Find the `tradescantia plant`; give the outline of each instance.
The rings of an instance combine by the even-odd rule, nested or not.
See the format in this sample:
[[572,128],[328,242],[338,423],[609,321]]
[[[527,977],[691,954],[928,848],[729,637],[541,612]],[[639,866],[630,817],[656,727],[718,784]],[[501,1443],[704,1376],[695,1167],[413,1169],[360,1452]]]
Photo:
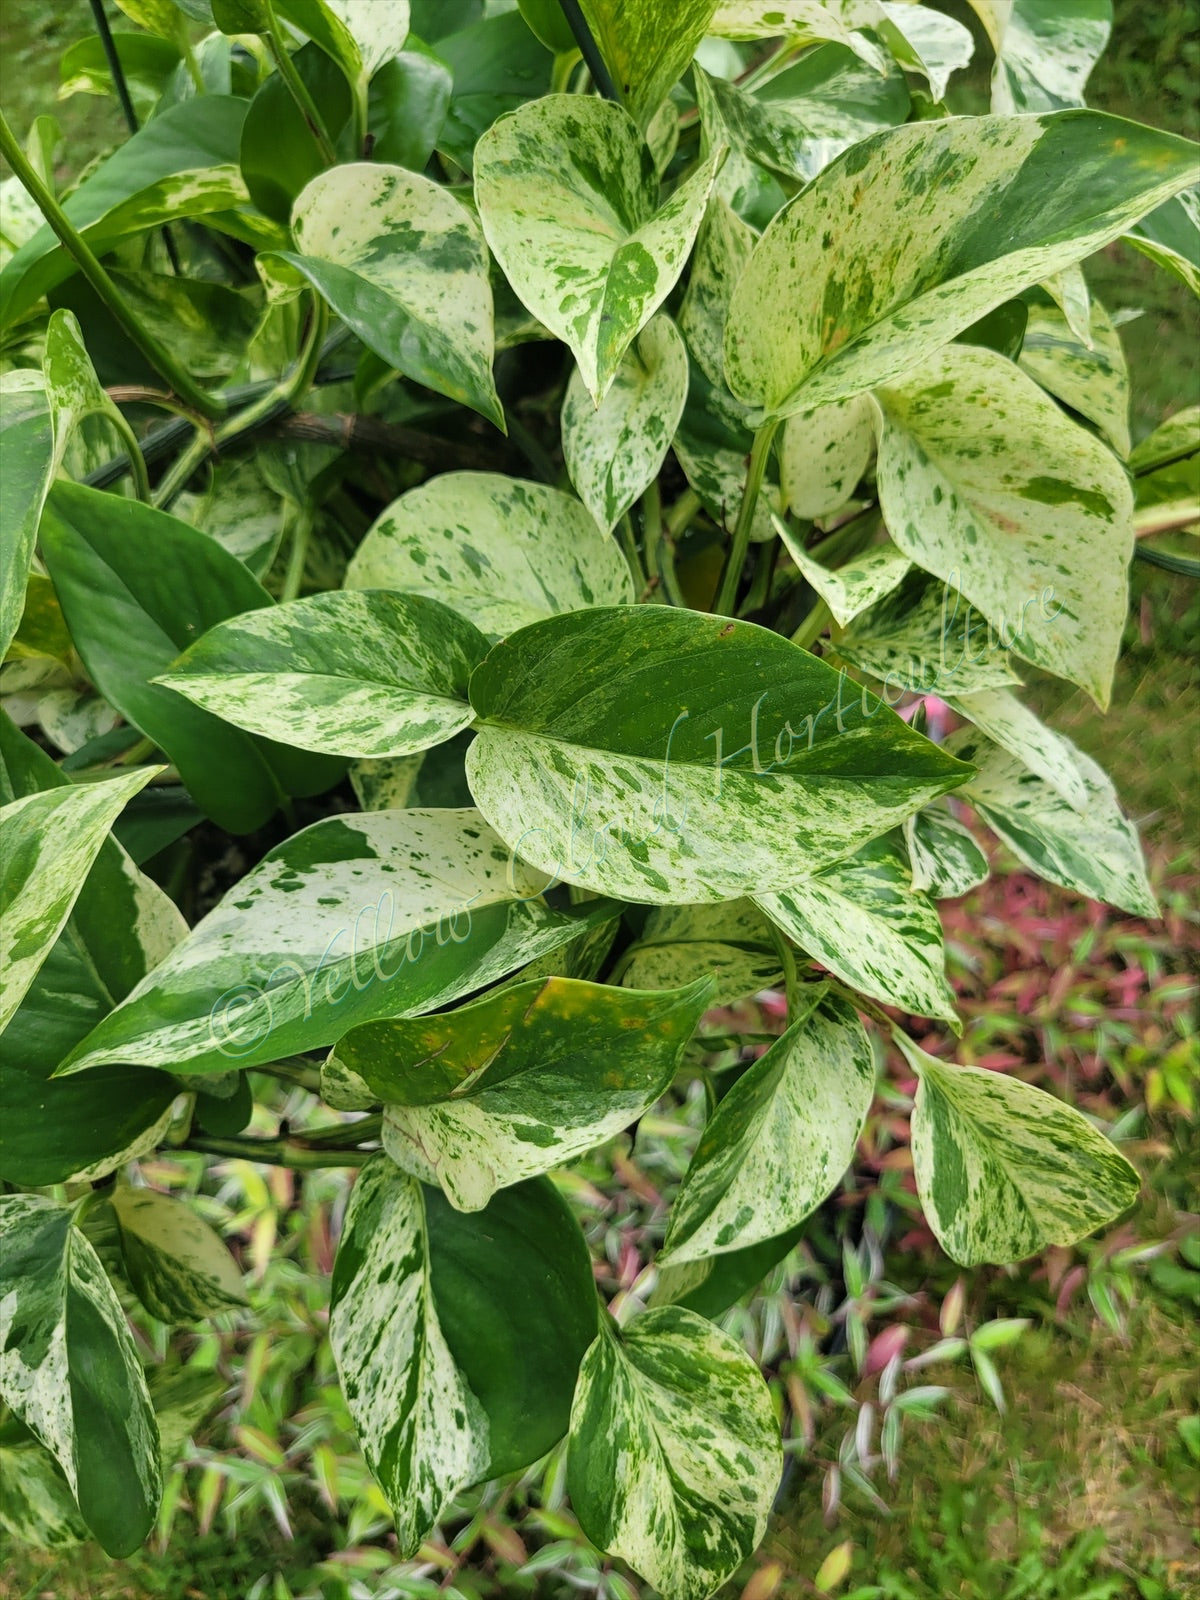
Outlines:
[[[349,1408],[407,1554],[422,1545],[464,1487],[524,1468],[566,1440],[568,1493],[587,1536],[671,1598],[711,1594],[758,1543],[782,1472],[778,1420],[758,1369],[715,1319],[790,1249],[851,1162],[889,1035],[912,1065],[915,1184],[932,1230],[958,1263],[1010,1262],[1087,1235],[1130,1204],[1136,1172],[1080,1111],[1018,1080],[927,1055],[903,1031],[905,1014],[956,1022],[937,909],[988,872],[961,801],[1035,874],[1143,916],[1156,911],[1136,836],[1102,770],[1022,703],[1021,674],[1041,668],[1108,702],[1136,539],[1194,523],[1200,417],[1184,411],[1132,451],[1118,320],[1090,298],[1079,263],[1118,237],[1196,285],[1196,147],[1081,106],[1110,7],[973,0],[995,57],[990,115],[950,115],[946,84],[973,56],[972,33],[931,6],[878,0],[520,0],[119,0],[133,29],[78,42],[62,60],[64,90],[122,94],[130,137],[57,194],[51,118],[20,143],[5,121],[0,407],[3,1143],[0,1152],[0,1386],[25,1532],[54,1541],[87,1529],[118,1557],[146,1538],[162,1489],[157,1422],[124,1305],[179,1324],[238,1306],[242,1278],[225,1244],[185,1203],[145,1186],[136,1163],[159,1147],[356,1172],[330,1286],[329,1334]],[[658,1106],[707,1116],[641,1297],[600,1305],[585,1243],[555,1172]],[[771,986],[787,989],[788,1026],[762,1055],[710,1074],[705,1013]],[[318,1087],[332,1114],[318,1127],[247,1136],[259,1073]],[[963,726],[941,745],[922,732],[924,696],[948,700]],[[1187,568],[1161,537],[1138,553]]]

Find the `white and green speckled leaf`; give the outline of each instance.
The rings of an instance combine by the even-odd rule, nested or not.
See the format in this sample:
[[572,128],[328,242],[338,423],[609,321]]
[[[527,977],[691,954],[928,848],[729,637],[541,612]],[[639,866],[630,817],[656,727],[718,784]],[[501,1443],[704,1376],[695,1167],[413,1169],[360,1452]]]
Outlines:
[[0,1197],[0,1397],[57,1459],[89,1529],[112,1557],[128,1556],[141,1544],[153,1526],[162,1489],[158,1434],[143,1372],[125,1314],[92,1246],[73,1222],[71,1211],[39,1195],[23,1194]]
[[1082,809],[1068,803],[1059,792],[1018,758],[972,729],[961,729],[947,741],[948,748],[977,765],[977,772],[962,795],[1032,872],[1054,883],[1141,916],[1156,917],[1159,911],[1148,878],[1136,827],[1121,811],[1111,782],[1095,762],[1059,735],[1059,742],[1071,749],[1072,760],[1088,797]]
[[138,769],[100,782],[49,789],[19,798],[0,808],[0,836],[3,864],[0,893],[0,1030],[6,1028],[56,941],[109,830],[129,799],[162,767]]
[[657,477],[677,429],[688,393],[688,358],[684,343],[669,316],[656,314],[629,347],[603,400],[596,406],[577,368],[572,374],[564,399],[561,421],[563,454],[572,483],[599,526],[608,532]]
[[43,375],[27,368],[0,374],[0,448],[3,452],[4,470],[0,475],[0,524],[4,529],[5,555],[0,567],[0,660],[7,651],[21,623],[40,515],[55,472],[54,449]]
[[1020,1261],[1051,1245],[1068,1246],[1116,1219],[1136,1198],[1140,1178],[1128,1161],[1081,1113],[1045,1091],[998,1072],[937,1061],[901,1034],[895,1035],[919,1080],[912,1116],[912,1148],[918,1191],[927,1220],[946,1253],[963,1266]]
[[183,1200],[151,1189],[118,1185],[111,1197],[119,1226],[123,1266],[141,1303],[156,1317],[169,1324],[194,1321],[247,1303],[240,1269],[219,1235]]
[[1089,792],[1076,764],[1077,751],[1070,741],[1045,724],[1012,691],[992,690],[964,696],[948,697],[949,704],[988,737],[1042,779],[1076,810],[1085,811],[1089,802]]
[[621,1331],[606,1323],[584,1358],[572,1411],[567,1481],[572,1506],[587,1536],[604,1551],[624,1559],[668,1600],[708,1600],[760,1542],[783,1468],[779,1432],[768,1390],[755,1364],[733,1338],[694,1312],[672,1305],[645,1312]]
[[169,673],[154,679],[237,727],[305,749],[363,758],[407,756],[449,739],[473,720],[466,693],[470,673],[487,652],[488,642],[468,620],[439,602],[422,595],[353,590],[328,592],[235,617],[210,630],[178,659]]
[[1134,474],[1136,499],[1139,509],[1171,502],[1200,500],[1200,405],[1178,410],[1133,449],[1128,465]]
[[904,823],[904,834],[911,866],[913,888],[930,894],[934,899],[957,898],[986,881],[990,870],[987,857],[970,830],[943,808],[924,808]]
[[58,1549],[87,1540],[88,1531],[80,1516],[63,1474],[49,1451],[36,1441],[27,1440],[11,1447],[0,1442],[0,1524],[12,1538],[45,1550]]
[[172,506],[172,514],[205,532],[245,564],[255,577],[261,578],[268,571],[280,547],[285,529],[286,502],[267,480],[258,454],[215,464],[205,492],[179,494]]
[[519,983],[446,1015],[372,1023],[343,1035],[327,1068],[355,1075],[385,1107],[384,1147],[400,1168],[440,1187],[457,1210],[479,1211],[495,1191],[564,1164],[630,1125],[661,1097],[676,1073],[680,1056],[713,996],[713,981],[704,976],[683,989],[645,993],[559,977]]
[[401,1555],[410,1557],[433,1528],[454,1493],[485,1475],[489,1457],[487,1417],[451,1355],[440,1325],[431,1287],[425,1203],[421,1186],[380,1153],[364,1166],[353,1187],[335,1262],[330,1293],[330,1338],[343,1391],[365,1456],[392,1508]]
[[494,981],[612,916],[612,908],[599,901],[571,911],[553,911],[538,897],[544,877],[527,871],[475,810],[450,809],[375,812],[326,818],[276,846],[70,1054],[60,1070],[70,1073],[114,1060],[212,1074],[330,1045],[352,1026],[384,1016],[413,1015],[439,1007]]
[[474,160],[476,200],[487,241],[522,303],[554,334],[572,348],[588,393],[599,403],[613,381],[627,348],[675,286],[691,250],[724,150],[715,151],[658,207],[658,180],[649,151],[629,115],[613,102],[552,94],[499,119],[477,142]]
[[769,924],[761,912],[748,899],[707,904],[654,907],[647,916],[640,938],[630,949],[621,977],[622,984],[634,989],[665,989],[691,982],[708,973],[717,982],[711,1004],[720,1007],[782,983],[782,969]]
[[969,65],[974,53],[974,43],[970,30],[960,22],[930,6],[884,0],[880,7],[884,20],[877,26],[881,37],[902,67],[927,77],[933,100],[941,103],[951,74]]
[[503,431],[504,417],[492,374],[494,339],[493,304],[484,243],[475,217],[442,185],[401,167],[365,162],[341,165],[314,178],[297,198],[291,219],[297,250],[263,258],[266,269],[301,273],[370,349],[401,374],[479,412]]
[[793,998],[794,1018],[786,1032],[729,1089],[708,1121],[672,1209],[661,1259],[674,1265],[740,1249],[773,1237],[803,1220],[832,1192],[851,1160],[874,1093],[876,1066],[871,1044],[852,1007],[818,983]]
[[1019,114],[1082,106],[1087,79],[1108,42],[1113,20],[1112,0],[1005,0],[1004,6],[994,6],[999,33],[992,79],[992,109],[1002,113]]
[[884,832],[930,798],[962,782],[966,771],[844,675],[778,635],[750,624],[669,607],[619,607],[567,614],[519,631],[496,646],[471,678],[471,696],[481,727],[467,754],[467,780],[479,808],[516,853],[551,882],[559,879],[623,898],[660,905],[712,901],[780,890]]
[[895,705],[903,693],[962,694],[1019,683],[1010,655],[984,617],[968,603],[955,583],[944,583],[918,570],[911,571],[880,600],[855,616],[837,642],[838,655],[884,682],[883,698]]
[[[691,354],[711,384],[724,392],[724,332],[733,290],[752,253],[758,235],[718,193],[710,198],[698,237],[677,322]],[[743,421],[744,411],[730,395],[727,403]]]
[[1132,495],[1124,468],[1094,436],[1070,420],[1020,369],[993,350],[951,344],[894,386],[876,392],[884,420],[879,443],[878,484],[883,515],[897,546],[917,564],[956,588],[995,626],[1004,642],[1023,658],[1086,689],[1102,707],[1107,705],[1127,607],[1127,570],[1133,547]]
[[911,569],[911,561],[888,539],[850,559],[843,567],[833,570],[826,568],[806,553],[796,537],[784,523],[776,518],[776,526],[792,560],[808,582],[825,602],[839,627],[845,627],[856,617],[896,589]]
[[406,808],[415,803],[413,799],[425,752],[413,755],[379,760],[369,759],[352,761],[347,774],[361,810],[374,811]]
[[350,82],[367,81],[387,62],[399,54],[409,33],[410,11],[408,0],[277,0],[277,11],[318,44],[343,68]]
[[696,49],[708,30],[718,0],[673,0],[665,6],[662,0],[580,0],[581,11],[608,67],[618,94],[639,127],[644,130],[670,90],[690,65]]
[[864,0],[851,6],[835,0],[830,5],[821,0],[720,0],[709,29],[712,36],[742,41],[800,35],[809,40],[826,40],[847,46],[877,70],[883,71],[884,64],[880,49],[857,30],[865,26],[877,27],[885,14],[877,0]]
[[1195,295],[1200,296],[1200,187],[1182,191],[1140,221],[1134,230],[1122,236],[1124,241],[1177,278]]
[[823,518],[841,508],[852,495],[873,455],[875,439],[875,411],[868,396],[864,395],[789,417],[779,442],[781,488],[788,508],[801,519]]
[[916,123],[875,135],[845,152],[773,219],[735,290],[726,335],[726,374],[731,390],[745,403],[781,417],[849,396],[901,376],[1003,301],[1095,252],[1143,215],[1198,178],[1196,147],[1181,139],[1098,113],[1078,111],[1019,118],[956,118]]
[[957,1024],[955,1001],[946,979],[943,932],[936,907],[926,895],[912,887],[910,865],[895,842],[887,839],[872,841],[853,856],[775,895],[756,897],[761,908],[798,946],[854,989],[915,1015],[948,1019]]
[[1093,300],[1090,305],[1090,344],[1080,339],[1058,307],[1037,305],[1030,308],[1019,365],[1050,393],[1098,426],[1121,457],[1128,457],[1131,445],[1129,421],[1129,375],[1119,335],[1103,307]]
[[484,632],[496,637],[556,613],[634,600],[630,570],[620,550],[574,497],[547,486],[490,473],[456,472],[436,477],[392,502],[369,531],[347,570],[346,588],[399,590],[429,595],[465,615]]

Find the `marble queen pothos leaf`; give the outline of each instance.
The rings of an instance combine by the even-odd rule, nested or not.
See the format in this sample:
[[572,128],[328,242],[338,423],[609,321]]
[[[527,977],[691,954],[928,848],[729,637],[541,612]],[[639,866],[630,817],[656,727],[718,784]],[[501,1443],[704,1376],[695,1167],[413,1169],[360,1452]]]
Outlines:
[[762,990],[782,985],[781,962],[766,918],[748,899],[696,905],[654,907],[647,916],[640,938],[631,948],[621,979],[622,985],[635,989],[673,988],[710,973],[716,982],[712,1005],[723,1006]]
[[612,906],[598,901],[570,911],[553,911],[539,897],[542,875],[529,874],[473,808],[376,812],[327,818],[288,838],[242,879],[153,972],[69,1054],[60,1071],[70,1073],[107,1062],[138,1063],[200,1073],[218,1073],[329,1045],[359,1022],[432,1010],[494,981],[614,915]]
[[184,1200],[146,1188],[118,1185],[111,1197],[120,1231],[123,1264],[139,1300],[152,1315],[167,1323],[190,1322],[247,1303],[240,1270],[220,1236]]
[[125,1557],[139,1547],[153,1526],[162,1487],[158,1432],[140,1360],[122,1307],[89,1241],[73,1223],[71,1211],[42,1196],[23,1194],[0,1197],[0,1397],[58,1460],[88,1526],[110,1556]]
[[1042,387],[1098,426],[1122,458],[1128,457],[1131,446],[1129,418],[1129,375],[1118,331],[1099,302],[1092,301],[1089,310],[1089,344],[1079,337],[1057,306],[1037,304],[1030,307],[1019,363]]
[[499,119],[479,140],[474,159],[476,200],[487,241],[522,304],[574,352],[585,387],[598,404],[608,391],[628,347],[673,288],[690,253],[724,150],[714,150],[660,207],[652,157],[630,116],[612,101],[551,94]]
[[981,5],[972,0],[987,27],[989,20],[998,33],[992,80],[992,107],[996,112],[1019,114],[1082,106],[1088,77],[1108,42],[1113,20],[1112,0],[1000,0],[984,0]]
[[246,730],[320,752],[364,758],[381,758],[412,754],[449,739],[473,721],[466,691],[470,673],[487,652],[488,642],[474,625],[441,603],[425,596],[381,591],[335,591],[244,614],[210,630],[175,663],[170,672],[154,680],[182,694],[201,707]]
[[568,1460],[568,1487],[572,1506],[587,1536],[602,1549],[625,1560],[669,1600],[707,1600],[760,1542],[783,1467],[779,1433],[767,1388],[756,1366],[734,1339],[694,1312],[670,1305],[645,1312],[620,1331],[608,1319],[585,1356],[572,1410]]
[[1017,696],[1006,690],[992,690],[947,699],[952,708],[970,721],[993,742],[1003,748],[1042,779],[1076,810],[1086,810],[1089,802],[1088,790],[1076,764],[1077,749],[1071,742],[1041,721]]
[[548,486],[489,473],[457,472],[441,475],[399,497],[378,517],[353,558],[346,574],[346,588],[403,590],[430,596],[466,616],[485,633],[496,637],[560,612],[635,600],[628,564],[617,546],[573,497]]
[[1068,1246],[1119,1216],[1135,1200],[1140,1182],[1137,1172],[1113,1144],[1078,1111],[1043,1090],[997,1072],[938,1061],[898,1032],[896,1038],[919,1080],[912,1116],[912,1147],[918,1191],[926,1217],[945,1252],[961,1265],[1004,1264],[1024,1259],[1052,1244]]
[[726,377],[735,396],[769,414],[784,416],[857,394],[904,374],[1004,300],[1087,257],[1198,177],[1197,149],[1188,141],[1100,113],[1069,111],[1033,117],[956,117],[886,130],[847,150],[773,219],[735,290],[726,335]]
[[819,983],[802,990],[791,1025],[731,1087],[708,1121],[671,1212],[661,1261],[672,1266],[743,1248],[773,1237],[802,1221],[828,1196],[850,1163],[873,1096],[877,1068],[871,1044],[852,1007]]
[[936,806],[921,810],[904,823],[904,834],[911,864],[913,888],[930,894],[934,899],[957,898],[987,880],[990,870],[987,856],[971,832],[947,811]]
[[856,684],[787,640],[755,625],[673,608],[617,606],[567,614],[519,631],[497,645],[472,676],[471,697],[482,726],[467,755],[467,782],[480,809],[517,855],[543,874],[638,902],[678,904],[778,891],[881,834],[935,795],[961,783],[967,772]]
[[675,0],[666,8],[660,0],[580,0],[580,9],[608,67],[619,96],[643,131],[676,82],[688,68],[713,16],[718,0]]
[[911,868],[899,846],[887,838],[872,841],[852,856],[778,894],[757,897],[757,904],[799,947],[856,990],[920,1016],[949,1019],[958,1027],[954,996],[946,980],[944,941],[940,919],[934,902],[912,886]]
[[951,344],[894,385],[876,392],[883,419],[878,458],[878,487],[885,521],[897,546],[922,568],[955,587],[996,627],[1003,642],[1026,660],[1083,687],[1102,708],[1107,705],[1127,607],[1127,571],[1133,548],[1132,494],[1124,468],[1094,436],[1068,419],[1027,374],[993,350]]
[[645,993],[558,977],[514,985],[446,1015],[371,1023],[345,1034],[334,1051],[337,1063],[364,1081],[385,1110],[384,1146],[398,1166],[425,1181],[440,1184],[451,1204],[463,1211],[480,1211],[496,1190],[559,1166],[630,1125],[660,1098],[674,1077],[683,1050],[712,999],[714,983],[706,976],[681,989]]
[[408,0],[388,0],[385,5],[376,0],[277,0],[278,11],[324,49],[344,70],[349,81],[365,84],[379,69],[401,51],[409,32],[410,18]]
[[494,344],[493,305],[483,240],[474,216],[440,184],[404,168],[371,162],[343,164],[314,178],[298,196],[291,220],[298,250],[266,257],[268,270],[298,273],[314,287],[372,351],[405,376],[475,410],[504,430],[504,415],[491,372]]

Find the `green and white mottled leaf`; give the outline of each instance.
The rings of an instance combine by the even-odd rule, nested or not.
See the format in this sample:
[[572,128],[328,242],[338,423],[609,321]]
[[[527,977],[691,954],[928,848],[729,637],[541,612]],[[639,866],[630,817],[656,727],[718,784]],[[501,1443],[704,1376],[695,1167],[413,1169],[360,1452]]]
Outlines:
[[[1087,793],[1086,807],[1078,808],[1065,801],[1060,793],[1018,758],[971,729],[961,729],[947,741],[947,747],[979,767],[963,796],[1031,871],[1049,881],[1141,916],[1156,917],[1159,909],[1149,883],[1136,827],[1121,813],[1111,781],[1091,758],[1071,746],[1072,761]],[[1070,742],[1058,736],[1064,747]]]
[[712,999],[713,981],[704,976],[683,989],[645,993],[557,977],[517,984],[449,1014],[418,1019],[381,1021],[351,1031],[338,1042],[331,1071],[348,1072],[364,1082],[385,1109],[384,1146],[398,1167],[440,1187],[458,1210],[479,1211],[497,1190],[562,1165],[629,1126],[660,1098],[673,1079],[684,1048]]
[[1003,25],[992,76],[992,110],[1012,114],[1051,111],[1084,105],[1084,92],[1089,75],[1108,43],[1113,17],[1112,0],[1007,0],[1000,15]]
[[733,393],[745,403],[781,417],[846,398],[900,376],[1007,298],[1092,254],[1174,193],[1197,181],[1196,147],[1186,141],[1102,114],[1081,111],[1022,118],[950,118],[881,132],[844,153],[770,223],[734,293],[726,339],[726,376]]
[[284,501],[263,475],[259,458],[253,455],[215,465],[208,487],[203,493],[183,493],[172,504],[172,514],[199,529],[244,563],[254,577],[261,579],[271,566],[282,542],[286,518]]
[[856,684],[787,640],[754,625],[667,607],[630,607],[574,613],[525,628],[497,645],[471,678],[471,698],[482,726],[466,757],[468,781],[477,804],[518,856],[543,874],[634,901],[673,904],[719,900],[778,890],[857,848],[963,778],[965,771]]
[[1180,193],[1142,219],[1133,231],[1122,236],[1124,241],[1177,278],[1196,295],[1200,297],[1200,189],[1192,188]]
[[807,554],[785,523],[776,518],[776,526],[792,560],[820,597],[825,600],[837,624],[843,628],[854,618],[897,588],[911,568],[910,560],[888,540],[850,559],[844,567],[834,570],[826,568]]
[[484,243],[474,216],[440,184],[401,167],[362,161],[343,165],[315,177],[298,196],[291,219],[297,252],[282,252],[265,260],[267,270],[301,273],[370,349],[405,376],[479,412],[503,431],[504,417],[492,374],[494,340],[493,307]]
[[943,933],[937,908],[925,894],[913,888],[910,865],[894,841],[874,840],[853,856],[775,895],[756,897],[760,907],[798,946],[854,989],[919,1016],[949,1019],[957,1026],[955,1001],[946,979]]
[[[709,28],[712,36],[745,41],[782,36],[803,35],[813,40],[826,40],[847,46],[878,71],[885,70],[881,51],[857,30],[864,25],[877,27],[883,13],[882,7],[868,0],[862,5],[827,4],[820,0],[720,0]],[[850,21],[844,20],[844,13],[849,13]]]
[[888,704],[895,704],[903,693],[963,694],[1018,683],[1010,655],[984,617],[965,601],[956,583],[942,583],[922,571],[913,570],[881,600],[855,616],[837,642],[838,655],[884,682],[883,696]]
[[158,1434],[142,1369],[123,1310],[91,1245],[72,1221],[72,1212],[41,1196],[23,1194],[0,1197],[0,1397],[57,1459],[89,1528],[110,1556],[127,1557],[142,1543],[153,1525],[162,1489]]
[[640,939],[632,947],[620,981],[627,987],[644,990],[673,988],[710,973],[716,983],[711,1005],[724,1006],[762,990],[782,985],[782,968],[768,922],[749,899],[708,904],[654,907],[648,914]]
[[919,1080],[912,1116],[912,1147],[918,1191],[927,1219],[946,1253],[963,1266],[1020,1261],[1052,1245],[1068,1246],[1116,1219],[1136,1198],[1140,1180],[1132,1165],[1082,1114],[1045,1091],[998,1072],[937,1061],[899,1033],[895,1036]]
[[708,31],[717,0],[675,0],[667,8],[658,0],[580,0],[580,8],[621,98],[637,124],[643,131],[669,92],[690,65],[696,49]]
[[780,477],[786,506],[803,520],[825,517],[838,510],[849,500],[867,467],[875,447],[875,411],[868,396],[863,395],[788,418],[779,443]]
[[658,181],[650,153],[629,115],[613,102],[553,94],[526,105],[495,123],[479,140],[474,157],[476,199],[486,239],[518,297],[540,321],[573,350],[586,388],[597,404],[608,391],[628,347],[674,287],[690,253],[724,151],[713,151],[659,208]]
[[929,893],[934,899],[957,898],[986,881],[990,870],[986,855],[970,831],[946,810],[934,807],[921,810],[904,823],[904,836],[909,855],[914,889]]
[[1053,306],[1031,306],[1019,363],[1042,387],[1098,426],[1121,457],[1128,457],[1131,446],[1129,423],[1129,376],[1119,334],[1101,305],[1093,301],[1090,308],[1090,345],[1079,338],[1061,312]]
[[452,1357],[441,1328],[431,1288],[424,1200],[420,1184],[400,1173],[386,1155],[377,1155],[362,1169],[353,1187],[335,1263],[330,1292],[330,1338],[342,1387],[364,1454],[392,1508],[401,1556],[413,1556],[455,1493],[485,1475],[489,1459],[487,1418]]
[[1014,694],[1005,689],[949,698],[950,705],[988,737],[1042,779],[1076,810],[1087,810],[1090,793],[1076,765],[1077,750],[1070,741],[1045,724]]
[[495,637],[559,612],[634,600],[629,568],[616,543],[603,532],[576,498],[548,486],[488,473],[458,472],[441,475],[400,497],[382,513],[364,539],[346,573],[348,589],[392,589],[428,595],[468,617],[484,632]]
[[0,661],[7,652],[22,620],[30,568],[40,516],[55,471],[54,446],[42,373],[19,368],[0,375],[0,449],[3,453],[4,470],[0,474],[0,525],[4,529],[5,555],[0,567]]
[[343,69],[351,83],[369,81],[383,65],[399,54],[409,33],[410,15],[408,0],[303,0],[277,0],[278,12],[329,53]]
[[[754,229],[744,222],[719,194],[711,196],[698,236],[678,321],[689,350],[711,385],[726,393],[724,371],[724,332],[733,290],[752,253],[757,237]],[[727,404],[740,419],[744,411],[729,394]]]
[[186,651],[169,673],[155,679],[216,715],[251,732],[326,753],[375,758],[408,755],[448,739],[473,721],[466,691],[470,673],[487,652],[488,642],[470,622],[439,602],[422,595],[354,590],[329,592],[235,617],[211,630]]
[[970,64],[974,51],[974,44],[970,30],[961,23],[930,6],[884,0],[880,8],[884,19],[879,26],[880,36],[902,67],[927,77],[933,101],[943,102],[950,75]]
[[1200,405],[1177,411],[1134,448],[1129,461],[1130,470],[1135,474],[1135,491],[1138,508],[1148,507],[1176,501],[1200,501]]
[[732,1337],[693,1312],[672,1305],[643,1313],[626,1329],[604,1326],[584,1358],[572,1411],[567,1480],[572,1507],[588,1537],[601,1549],[624,1560],[669,1600],[706,1600],[759,1544],[783,1469],[779,1433],[768,1391],[756,1366]]
[[0,1524],[13,1539],[47,1550],[59,1549],[88,1539],[88,1531],[80,1516],[63,1474],[50,1453],[34,1439],[10,1446],[0,1442]]
[[819,983],[793,997],[794,1019],[784,1034],[733,1084],[709,1119],[671,1211],[661,1261],[675,1265],[741,1249],[772,1237],[802,1221],[830,1194],[850,1163],[875,1090],[876,1064],[870,1042],[852,1007]]
[[119,1226],[123,1266],[141,1303],[152,1315],[169,1324],[191,1322],[246,1303],[241,1272],[221,1237],[183,1200],[151,1189],[120,1185],[113,1191],[112,1202]]
[[62,1071],[75,1072],[114,1060],[212,1074],[330,1045],[352,1026],[381,1017],[421,1014],[481,988],[612,916],[612,908],[599,900],[568,912],[551,911],[539,898],[543,875],[526,872],[474,809],[375,812],[326,818],[277,845],[67,1058]]
[[1085,688],[1102,708],[1107,705],[1127,607],[1127,570],[1133,547],[1132,496],[1125,470],[1102,444],[1062,413],[1020,369],[992,350],[951,344],[898,384],[876,392],[883,418],[877,470],[880,501],[887,526],[899,548],[925,570],[953,585],[996,627],[1003,642],[1026,659]]
[[425,752],[414,755],[380,760],[361,760],[352,762],[347,773],[361,810],[368,811],[402,809],[414,804],[414,795]]
[[688,392],[688,356],[682,339],[669,317],[661,313],[650,321],[630,346],[604,399],[596,407],[577,369],[572,373],[564,401],[561,420],[563,454],[572,483],[600,527],[609,531],[657,477],[679,424]]
[[[716,524],[731,535],[740,514],[753,436],[745,424],[745,411],[722,386],[713,386],[695,361],[691,366],[688,397],[673,443],[674,453],[689,483]],[[783,509],[774,460],[768,462],[751,524],[750,541],[763,544],[775,537],[772,517]]]
[[113,823],[129,799],[163,768],[141,768],[100,782],[47,790],[15,799],[0,809],[0,838],[3,844],[3,869],[0,890],[0,1030],[7,1027],[64,926],[84,880]]

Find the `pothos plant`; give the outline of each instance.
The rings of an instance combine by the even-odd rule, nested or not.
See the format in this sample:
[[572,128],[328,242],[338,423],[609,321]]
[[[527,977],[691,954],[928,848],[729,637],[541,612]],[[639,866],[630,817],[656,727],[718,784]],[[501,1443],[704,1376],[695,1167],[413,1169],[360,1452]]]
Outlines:
[[[1109,30],[1108,0],[973,0],[994,56],[990,115],[951,115],[946,84],[973,56],[972,32],[931,6],[879,0],[411,0],[119,0],[134,28],[79,41],[62,58],[63,92],[117,93],[132,131],[64,196],[55,191],[56,124],[40,116],[23,144],[5,121],[2,420],[3,1133],[0,1262],[0,1440],[27,1533],[53,1541],[85,1525],[112,1555],[134,1551],[154,1522],[161,1480],[158,1424],[123,1304],[176,1324],[237,1307],[241,1274],[225,1243],[187,1206],[140,1181],[137,1160],[159,1147],[356,1172],[330,1286],[329,1336],[365,1455],[392,1507],[401,1551],[416,1551],[463,1487],[521,1469],[566,1441],[568,1493],[587,1536],[678,1600],[715,1591],[760,1540],[782,1469],[778,1420],[758,1369],[715,1319],[789,1251],[852,1160],[888,1034],[912,1064],[915,1184],[933,1232],[958,1263],[1011,1262],[1083,1237],[1129,1205],[1138,1176],[1104,1134],[1069,1104],[1012,1078],[924,1054],[900,1026],[906,1014],[956,1023],[937,908],[988,872],[962,802],[1035,874],[1144,916],[1155,912],[1136,836],[1100,767],[1030,712],[1016,691],[1032,667],[1109,699],[1135,538],[1195,520],[1198,412],[1181,413],[1132,450],[1118,318],[1090,299],[1080,262],[1119,237],[1197,287],[1194,145],[1082,107],[1083,84]],[[683,1109],[708,1113],[640,1294],[606,1308],[556,1170],[656,1107]],[[771,986],[787,990],[788,1026],[764,1053],[714,1074],[706,1012]],[[246,1137],[259,1073],[316,1086],[336,1116],[268,1138]],[[922,732],[929,694],[962,718],[941,745]]]

